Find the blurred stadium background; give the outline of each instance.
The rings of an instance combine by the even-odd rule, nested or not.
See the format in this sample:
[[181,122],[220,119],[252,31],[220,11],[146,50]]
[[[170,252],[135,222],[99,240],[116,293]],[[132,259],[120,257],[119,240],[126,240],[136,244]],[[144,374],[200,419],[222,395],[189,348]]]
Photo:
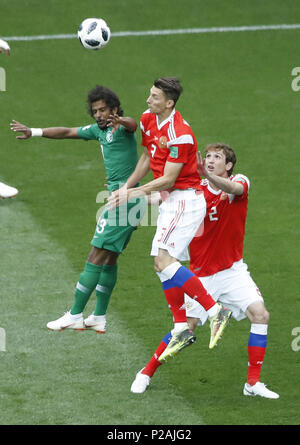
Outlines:
[[[295,0],[225,0],[153,0],[149,2],[130,0],[99,1],[53,0],[42,2],[35,0],[0,0],[0,36],[11,44],[11,57],[1,55],[0,62],[6,73],[6,91],[0,91],[0,180],[17,187],[20,191],[18,198],[0,201],[0,326],[6,333],[6,351],[0,352],[0,378],[1,424],[189,425],[299,425],[299,343],[291,331],[300,324],[299,269],[299,139],[300,92],[292,90],[292,69],[299,65],[300,28],[260,29],[265,26],[300,24],[300,2]],[[154,78],[168,75],[179,76],[185,90],[177,107],[195,131],[201,150],[207,143],[222,141],[232,145],[238,156],[236,171],[246,174],[251,180],[250,198],[244,258],[265,299],[266,305],[271,314],[267,352],[261,379],[282,396],[276,401],[243,397],[242,390],[247,371],[247,347],[249,321],[232,322],[218,348],[208,351],[209,327],[198,330],[197,343],[159,370],[146,393],[139,396],[130,393],[130,386],[136,373],[151,356],[161,338],[172,327],[172,320],[155,274],[149,252],[155,227],[145,225],[138,229],[119,263],[119,279],[108,310],[108,334],[100,336],[93,332],[49,332],[45,325],[71,307],[74,287],[89,250],[99,205],[96,201],[97,193],[104,189],[105,177],[100,151],[96,142],[46,140],[37,138],[21,142],[10,132],[9,124],[12,118],[33,127],[78,126],[92,122],[86,111],[86,93],[97,84],[107,85],[119,94],[125,113],[137,119],[146,108],[146,99]],[[85,51],[76,38],[35,40],[13,39],[24,36],[75,34],[82,19],[96,16],[107,20],[113,34],[109,45],[99,52]],[[119,32],[180,29],[244,27],[255,26],[256,30],[245,29],[237,31],[119,36]],[[95,300],[92,296],[86,314],[92,312]]]

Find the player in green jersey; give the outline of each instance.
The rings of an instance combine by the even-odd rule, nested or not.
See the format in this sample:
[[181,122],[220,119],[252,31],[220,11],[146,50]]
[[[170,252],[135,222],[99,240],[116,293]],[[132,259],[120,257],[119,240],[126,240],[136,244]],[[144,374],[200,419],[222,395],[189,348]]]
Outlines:
[[[119,208],[116,212],[104,209],[99,218],[93,238],[91,242],[92,246],[83,271],[80,276],[76,286],[74,303],[71,310],[58,319],[48,323],[47,327],[52,330],[62,330],[68,328],[79,330],[92,329],[99,333],[106,333],[106,312],[112,292],[117,280],[117,260],[119,255],[126,247],[133,232],[137,227],[144,214],[146,204],[143,198]],[[137,127],[136,121],[130,117],[124,117],[119,98],[114,92],[106,87],[98,85],[89,92],[87,102],[90,115],[95,119],[96,123],[87,126],[70,128],[64,127],[30,128],[14,120],[11,124],[12,131],[23,133],[17,139],[27,139],[33,136],[40,136],[53,139],[60,139],[69,138],[99,141],[102,153],[108,181],[108,188],[110,192],[118,189],[125,182],[135,169],[138,160],[137,145],[135,132]],[[93,314],[84,320],[83,311],[92,293],[96,288],[96,306]]]

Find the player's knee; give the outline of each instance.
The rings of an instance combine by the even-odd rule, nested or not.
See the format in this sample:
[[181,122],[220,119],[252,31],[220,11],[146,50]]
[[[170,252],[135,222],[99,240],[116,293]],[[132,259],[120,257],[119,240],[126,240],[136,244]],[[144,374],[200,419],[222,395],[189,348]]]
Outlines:
[[96,265],[104,265],[102,264],[110,265],[114,265],[117,261],[118,257],[118,253],[101,248],[98,248],[93,246],[88,257],[88,262],[89,262]]
[[154,262],[154,268],[155,272],[160,272],[165,268],[164,263],[161,258],[157,257],[155,257]]
[[263,318],[264,320],[264,324],[268,324],[269,323],[270,315],[268,311],[267,312],[266,308],[264,308]]
[[156,272],[161,272],[169,266],[173,264],[174,262],[177,263],[178,263],[178,261],[165,252],[163,252],[156,256],[154,260],[154,268]]
[[269,323],[270,315],[269,313],[264,306],[257,310],[252,312],[250,319],[252,323],[267,324]]
[[166,259],[162,257],[157,256],[154,260],[154,268],[155,272],[162,272],[169,264],[167,260],[166,262]]
[[100,249],[98,249],[94,247],[93,246],[88,256],[87,261],[93,264],[98,264],[99,261],[101,257],[101,253]]
[[266,309],[265,306],[261,311],[260,310],[256,316],[256,318],[258,323],[267,324],[269,323],[270,314],[269,313]]

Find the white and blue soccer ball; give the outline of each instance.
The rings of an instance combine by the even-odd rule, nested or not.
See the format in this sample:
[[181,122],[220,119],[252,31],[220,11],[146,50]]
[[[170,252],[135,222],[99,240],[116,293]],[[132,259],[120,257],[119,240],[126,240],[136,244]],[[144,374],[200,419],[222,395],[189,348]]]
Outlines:
[[104,19],[98,18],[86,18],[80,25],[78,31],[78,38],[83,46],[88,49],[94,50],[98,50],[104,47],[109,42],[111,33],[110,29]]

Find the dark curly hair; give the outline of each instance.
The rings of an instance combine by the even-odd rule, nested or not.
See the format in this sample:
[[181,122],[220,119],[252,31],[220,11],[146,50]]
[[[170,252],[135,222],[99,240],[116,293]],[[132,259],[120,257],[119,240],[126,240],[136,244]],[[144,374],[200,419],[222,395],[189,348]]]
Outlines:
[[119,116],[123,116],[123,110],[121,107],[120,100],[116,93],[104,86],[98,85],[96,85],[96,87],[89,91],[88,95],[87,100],[88,111],[91,116],[93,116],[92,111],[92,103],[97,102],[95,101],[103,100],[110,109],[111,110],[116,107],[118,109],[117,113]]

